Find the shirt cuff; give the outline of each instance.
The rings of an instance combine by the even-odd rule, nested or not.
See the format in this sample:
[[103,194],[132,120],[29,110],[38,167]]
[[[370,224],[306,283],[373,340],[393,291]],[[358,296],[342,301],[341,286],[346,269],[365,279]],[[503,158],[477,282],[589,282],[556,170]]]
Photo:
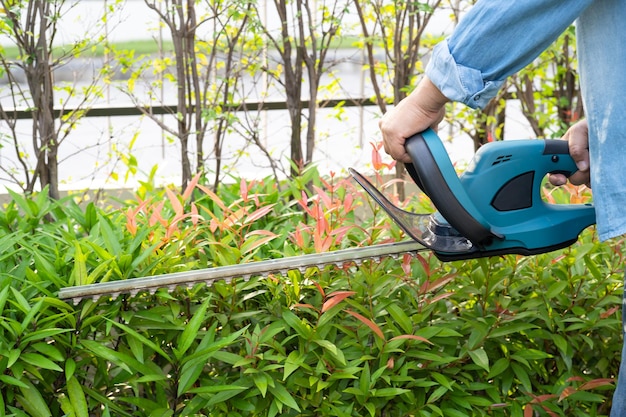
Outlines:
[[496,95],[503,84],[505,80],[495,81],[485,81],[480,71],[457,64],[454,58],[450,53],[447,41],[444,40],[435,46],[431,59],[426,68],[426,74],[434,85],[438,87],[442,94],[452,101],[463,103],[472,108],[484,108],[492,98]]

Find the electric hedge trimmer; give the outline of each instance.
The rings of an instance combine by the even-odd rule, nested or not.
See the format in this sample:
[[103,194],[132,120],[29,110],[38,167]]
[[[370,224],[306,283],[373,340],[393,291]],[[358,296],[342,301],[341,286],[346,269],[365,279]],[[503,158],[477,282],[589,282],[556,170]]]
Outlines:
[[350,168],[351,175],[405,232],[412,239],[402,242],[254,262],[243,264],[64,288],[60,290],[59,297],[77,302],[85,298],[97,299],[102,296],[116,297],[128,293],[133,295],[143,291],[155,292],[159,288],[170,289],[202,283],[209,285],[216,281],[267,275],[330,265],[343,266],[350,263],[359,264],[365,260],[430,250],[442,261],[449,261],[508,254],[532,255],[567,247],[576,241],[580,232],[596,222],[593,204],[549,204],[541,198],[542,179],[549,173],[562,173],[568,176],[576,171],[576,166],[569,154],[567,142],[559,140],[521,140],[492,142],[481,147],[475,155],[466,171],[459,178],[442,142],[433,130],[427,130],[406,140],[406,149],[413,162],[406,167],[413,180],[432,201],[437,211],[429,214],[412,213],[395,206],[361,174]]

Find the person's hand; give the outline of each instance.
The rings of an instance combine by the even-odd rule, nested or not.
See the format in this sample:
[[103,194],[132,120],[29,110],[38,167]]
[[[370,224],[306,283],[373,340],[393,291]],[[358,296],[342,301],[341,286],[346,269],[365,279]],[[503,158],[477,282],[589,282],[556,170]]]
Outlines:
[[569,145],[569,151],[572,158],[576,164],[578,170],[568,178],[564,175],[560,174],[553,174],[549,175],[549,180],[551,184],[558,186],[566,184],[568,180],[572,185],[585,185],[591,188],[590,181],[590,165],[588,143],[588,125],[585,119],[571,126],[562,138],[568,141]]
[[436,130],[444,115],[445,109],[445,104],[449,101],[428,78],[424,77],[415,90],[381,118],[379,125],[383,138],[385,151],[393,158],[401,162],[410,163],[411,159],[405,149],[405,143],[406,139],[417,133],[421,132],[430,127]]

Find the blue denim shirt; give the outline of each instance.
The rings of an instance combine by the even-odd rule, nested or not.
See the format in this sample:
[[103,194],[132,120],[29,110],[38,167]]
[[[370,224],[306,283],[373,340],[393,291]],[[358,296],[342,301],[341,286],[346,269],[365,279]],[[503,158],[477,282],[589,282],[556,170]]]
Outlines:
[[626,49],[623,44],[626,37],[626,8],[622,0],[479,0],[464,17],[450,37],[436,46],[426,70],[427,75],[446,97],[474,108],[482,108],[493,98],[507,77],[527,65],[576,20],[580,78],[586,116],[589,124],[589,144],[591,168],[591,182],[596,212],[598,233],[601,240],[626,234],[626,70]]
[[451,37],[435,47],[432,58],[427,66],[426,73],[443,94],[451,100],[463,103],[473,108],[482,108],[494,97],[506,78],[526,66],[554,41],[594,0],[483,0],[477,2],[460,22]]

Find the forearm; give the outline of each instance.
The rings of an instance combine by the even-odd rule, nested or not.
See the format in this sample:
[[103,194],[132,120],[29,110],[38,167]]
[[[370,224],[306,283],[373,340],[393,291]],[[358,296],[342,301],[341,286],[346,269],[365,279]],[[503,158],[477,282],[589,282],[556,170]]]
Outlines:
[[450,100],[464,103],[473,108],[484,107],[496,93],[506,78],[528,64],[553,42],[594,0],[479,0],[461,21],[450,38],[438,45],[425,72],[432,81]]

